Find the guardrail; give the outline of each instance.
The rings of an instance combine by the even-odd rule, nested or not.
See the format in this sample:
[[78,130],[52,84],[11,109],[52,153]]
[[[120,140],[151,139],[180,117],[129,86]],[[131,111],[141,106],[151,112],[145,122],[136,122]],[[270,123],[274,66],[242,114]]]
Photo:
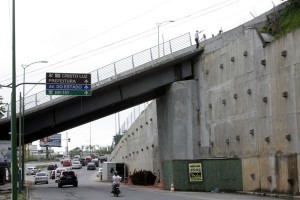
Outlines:
[[[172,55],[178,51],[192,46],[191,38],[189,33],[177,37],[163,43],[122,59],[100,68],[91,72],[92,89],[96,86],[98,87],[109,82],[117,79],[122,77],[122,73],[128,75],[127,71],[133,74],[137,72],[140,66],[147,64],[152,65],[159,63],[165,55],[166,56]],[[26,97],[24,101],[25,108],[24,109],[26,114],[26,110],[39,106],[43,104],[51,102],[55,99],[61,98],[65,98],[65,96],[55,95],[46,95],[46,91],[42,91],[33,95]],[[7,113],[7,118],[10,117],[10,109]],[[17,106],[16,112],[19,113],[19,106]],[[19,101],[18,100],[16,104],[19,105]],[[160,51],[161,56],[158,55]]]

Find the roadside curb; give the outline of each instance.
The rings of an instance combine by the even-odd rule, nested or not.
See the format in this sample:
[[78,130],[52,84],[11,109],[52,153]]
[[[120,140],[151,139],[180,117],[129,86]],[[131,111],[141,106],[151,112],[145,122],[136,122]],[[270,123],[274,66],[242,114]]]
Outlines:
[[276,198],[292,199],[298,199],[300,200],[300,196],[295,196],[287,194],[280,194],[274,193],[258,192],[251,192],[241,191],[237,191],[237,193],[242,194],[252,195],[257,196],[266,196]]

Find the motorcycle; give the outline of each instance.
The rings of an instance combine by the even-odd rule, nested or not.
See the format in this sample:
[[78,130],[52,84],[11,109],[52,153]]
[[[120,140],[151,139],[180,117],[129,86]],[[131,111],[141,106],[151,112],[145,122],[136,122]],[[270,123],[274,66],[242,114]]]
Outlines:
[[115,184],[113,187],[113,191],[111,192],[115,195],[114,196],[118,197],[118,196],[121,192],[119,188],[121,186],[119,184]]

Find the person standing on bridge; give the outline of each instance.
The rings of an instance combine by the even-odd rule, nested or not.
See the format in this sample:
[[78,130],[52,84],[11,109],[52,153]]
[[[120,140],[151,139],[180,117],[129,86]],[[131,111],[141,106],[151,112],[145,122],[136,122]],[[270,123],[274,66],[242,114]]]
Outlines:
[[201,33],[203,30],[199,32],[198,30],[197,30],[195,34],[196,50],[199,46],[199,33]]

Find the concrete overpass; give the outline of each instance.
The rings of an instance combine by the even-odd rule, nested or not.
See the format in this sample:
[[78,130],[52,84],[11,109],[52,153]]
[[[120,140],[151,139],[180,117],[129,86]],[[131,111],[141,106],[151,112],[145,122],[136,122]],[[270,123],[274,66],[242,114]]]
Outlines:
[[[201,53],[201,49],[195,49],[191,42],[190,34],[185,34],[157,46],[118,61],[92,72],[92,96],[46,96],[44,91],[25,99],[26,108],[25,115],[25,144],[89,122],[123,110],[158,97],[165,93],[167,87],[174,82],[193,78],[193,59]],[[10,132],[10,118],[0,120],[0,140],[9,140],[8,132]],[[158,56],[158,47],[164,55]]]

